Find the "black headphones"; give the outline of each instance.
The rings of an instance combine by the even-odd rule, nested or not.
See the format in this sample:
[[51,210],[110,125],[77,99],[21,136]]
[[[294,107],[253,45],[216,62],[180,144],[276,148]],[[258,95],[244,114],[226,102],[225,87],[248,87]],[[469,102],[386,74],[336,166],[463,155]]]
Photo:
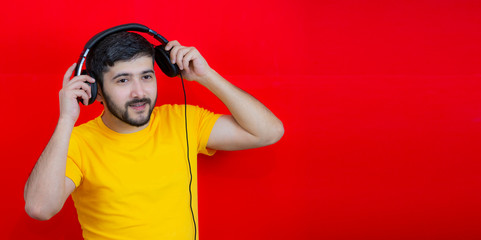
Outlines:
[[[88,41],[85,46],[78,60],[74,73],[75,76],[87,74],[91,75],[87,71],[82,69],[85,62],[87,56],[91,48],[97,43],[101,40],[107,36],[118,32],[129,31],[134,31],[147,33],[151,35],[161,43],[160,45],[154,47],[155,53],[155,60],[157,64],[164,74],[170,77],[174,77],[179,74],[179,70],[177,64],[172,64],[170,60],[170,56],[169,52],[164,49],[166,44],[168,43],[167,39],[151,29],[143,25],[135,23],[126,24],[117,26],[103,31],[97,34]],[[86,82],[91,86],[91,97],[89,100],[88,105],[92,104],[95,100],[97,95],[97,83],[90,83]]]

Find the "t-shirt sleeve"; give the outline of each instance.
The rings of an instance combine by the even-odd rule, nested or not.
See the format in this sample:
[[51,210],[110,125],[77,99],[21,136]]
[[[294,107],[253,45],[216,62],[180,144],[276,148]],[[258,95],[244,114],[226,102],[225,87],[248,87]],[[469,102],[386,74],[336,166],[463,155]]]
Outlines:
[[210,134],[215,124],[218,119],[223,114],[217,114],[203,108],[195,106],[191,106],[191,108],[194,113],[195,118],[194,124],[196,124],[198,129],[197,134],[198,147],[197,149],[198,153],[201,153],[210,156],[212,156],[216,151],[212,149],[208,149],[207,146]]
[[77,188],[80,184],[82,180],[83,176],[82,172],[80,169],[79,164],[80,154],[78,144],[78,140],[73,135],[70,140],[68,153],[67,157],[66,168],[66,177],[67,177],[73,181]]

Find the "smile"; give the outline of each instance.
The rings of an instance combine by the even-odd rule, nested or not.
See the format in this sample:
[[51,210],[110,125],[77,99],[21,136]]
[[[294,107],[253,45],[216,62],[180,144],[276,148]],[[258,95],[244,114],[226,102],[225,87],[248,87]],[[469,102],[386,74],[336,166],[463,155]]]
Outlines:
[[137,111],[141,111],[145,109],[147,104],[146,102],[136,102],[138,103],[129,104],[129,108],[130,107]]

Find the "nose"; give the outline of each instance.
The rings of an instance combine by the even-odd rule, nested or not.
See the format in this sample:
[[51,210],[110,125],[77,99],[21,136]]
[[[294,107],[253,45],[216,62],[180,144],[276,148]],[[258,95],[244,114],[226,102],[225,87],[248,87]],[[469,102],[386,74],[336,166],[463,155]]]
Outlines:
[[145,96],[145,91],[144,86],[141,80],[139,79],[135,79],[131,86],[132,86],[131,93],[131,97],[134,98],[144,98]]

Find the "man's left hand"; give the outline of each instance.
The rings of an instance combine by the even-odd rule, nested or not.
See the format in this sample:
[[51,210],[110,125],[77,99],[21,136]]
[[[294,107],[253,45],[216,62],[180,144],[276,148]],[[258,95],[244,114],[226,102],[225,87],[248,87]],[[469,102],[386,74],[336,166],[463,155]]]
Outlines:
[[183,79],[194,81],[201,81],[208,77],[208,75],[212,70],[206,61],[203,57],[195,47],[189,47],[183,46],[176,40],[171,41],[166,45],[165,50],[168,51],[170,50],[170,56],[171,62],[176,64],[182,72]]

